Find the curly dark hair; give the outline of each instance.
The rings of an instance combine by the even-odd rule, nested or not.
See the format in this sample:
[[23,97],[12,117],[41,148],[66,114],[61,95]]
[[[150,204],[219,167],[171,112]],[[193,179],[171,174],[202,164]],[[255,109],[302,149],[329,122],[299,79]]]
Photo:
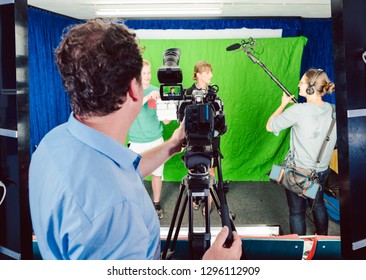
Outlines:
[[140,84],[141,80],[142,59],[141,54],[142,50],[139,46],[135,33],[128,29],[125,25],[113,22],[89,21],[89,22],[72,26],[69,27],[56,51],[56,63],[62,78],[63,84],[70,98],[70,103],[74,113],[82,118],[86,118],[94,116],[105,116],[121,108],[126,99],[126,96],[129,89],[131,80],[135,77]]

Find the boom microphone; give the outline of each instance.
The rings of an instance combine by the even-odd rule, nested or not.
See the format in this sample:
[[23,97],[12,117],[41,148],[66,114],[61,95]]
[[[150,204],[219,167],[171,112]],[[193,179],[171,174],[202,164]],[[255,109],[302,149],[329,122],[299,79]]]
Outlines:
[[231,45],[226,48],[227,51],[232,51],[238,49],[243,45],[241,44],[238,43]]

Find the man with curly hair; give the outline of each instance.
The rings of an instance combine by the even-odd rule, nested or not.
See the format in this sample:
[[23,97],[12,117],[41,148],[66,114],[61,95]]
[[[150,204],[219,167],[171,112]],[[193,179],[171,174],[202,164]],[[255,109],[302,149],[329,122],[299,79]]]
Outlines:
[[[142,57],[135,35],[125,25],[108,22],[91,21],[86,23],[73,26],[65,35],[56,51],[56,62],[73,110],[67,122],[55,128],[44,137],[32,157],[29,173],[29,188],[32,223],[42,257],[48,259],[160,259],[160,230],[159,221],[150,198],[144,187],[142,179],[180,150],[185,136],[182,124],[174,133],[171,138],[159,146],[139,155],[124,146],[128,130],[140,111],[143,98],[143,89],[141,81]],[[241,254],[241,242],[235,231],[233,245],[226,249],[222,245],[228,234],[228,230],[225,226],[214,243],[206,252],[203,258],[214,258],[238,259]]]

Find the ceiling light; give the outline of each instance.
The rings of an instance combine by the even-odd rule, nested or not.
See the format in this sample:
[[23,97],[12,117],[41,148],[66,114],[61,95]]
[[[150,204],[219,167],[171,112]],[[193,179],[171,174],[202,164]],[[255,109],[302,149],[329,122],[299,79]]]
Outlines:
[[169,16],[184,15],[188,16],[193,15],[217,15],[222,13],[222,9],[221,5],[211,6],[183,5],[176,6],[174,5],[163,6],[155,5],[144,5],[136,6],[128,5],[128,7],[104,7],[106,6],[97,8],[95,14],[100,17],[106,17],[113,16],[111,17],[126,16],[155,16],[159,15],[164,16]]

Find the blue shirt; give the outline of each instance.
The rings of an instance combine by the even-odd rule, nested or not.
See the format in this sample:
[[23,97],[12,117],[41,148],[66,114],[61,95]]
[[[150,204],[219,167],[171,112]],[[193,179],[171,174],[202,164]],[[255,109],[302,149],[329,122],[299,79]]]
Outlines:
[[57,127],[46,135],[32,157],[29,173],[29,184],[30,204],[33,227],[43,259],[158,259],[160,252],[160,225],[153,204],[145,188],[140,174],[137,168],[140,159],[138,155],[109,137],[77,121],[71,114],[68,122]]

